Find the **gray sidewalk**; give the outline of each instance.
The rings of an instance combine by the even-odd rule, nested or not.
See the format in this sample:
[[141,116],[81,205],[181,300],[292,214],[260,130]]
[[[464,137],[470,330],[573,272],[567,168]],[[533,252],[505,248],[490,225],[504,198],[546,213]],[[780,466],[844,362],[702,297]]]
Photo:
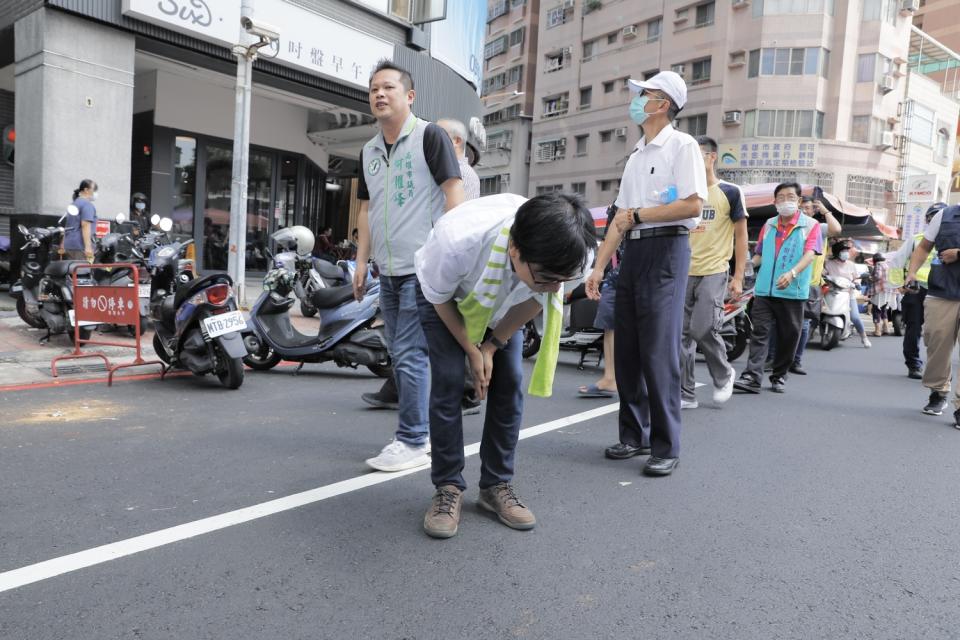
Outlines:
[[[45,334],[44,330],[29,327],[17,316],[15,302],[5,290],[0,295],[0,387],[44,383],[60,380],[98,378],[107,376],[104,363],[98,357],[64,361],[58,367],[59,377],[53,378],[50,365],[54,357],[73,353],[72,344],[65,334],[52,336],[47,343],[41,345],[40,340]],[[130,348],[89,345],[81,350],[103,352],[114,365],[134,361],[135,351]],[[252,306],[262,292],[262,279],[246,279],[246,309]],[[128,342],[133,343],[133,338],[125,331],[105,333],[95,332],[92,339],[98,340]],[[142,338],[142,352],[144,360],[155,360],[156,356],[152,346],[153,331],[147,331]],[[148,374],[159,372],[157,366],[121,370],[117,376]],[[294,305],[294,317],[298,326],[302,324],[316,331],[316,323],[299,315],[299,305]]]

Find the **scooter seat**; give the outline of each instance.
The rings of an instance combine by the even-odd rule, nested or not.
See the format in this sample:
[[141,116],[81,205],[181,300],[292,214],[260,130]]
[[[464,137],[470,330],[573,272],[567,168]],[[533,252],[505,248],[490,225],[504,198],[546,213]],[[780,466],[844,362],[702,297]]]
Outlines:
[[345,280],[346,278],[344,271],[339,267],[324,260],[318,258],[314,260],[313,267],[322,278],[329,280]]
[[352,284],[337,287],[325,288],[316,290],[311,293],[311,302],[317,309],[329,309],[334,308],[352,299],[354,295]]
[[57,260],[49,262],[44,271],[45,275],[60,278],[64,278],[69,276],[72,265],[87,264],[83,261],[73,260]]

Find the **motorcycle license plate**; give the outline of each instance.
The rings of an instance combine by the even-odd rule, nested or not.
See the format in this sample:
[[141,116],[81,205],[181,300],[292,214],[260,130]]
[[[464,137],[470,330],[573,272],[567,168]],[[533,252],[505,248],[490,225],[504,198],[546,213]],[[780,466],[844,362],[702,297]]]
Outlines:
[[206,318],[202,321],[209,337],[214,338],[227,333],[243,330],[247,328],[242,312],[238,311],[233,311]]
[[150,298],[150,292],[151,286],[148,284],[139,284],[138,287],[138,297],[143,298]]
[[[72,331],[72,329],[75,324],[75,313],[73,309],[68,310],[69,326],[69,330]],[[91,321],[80,321],[80,326],[96,326],[102,323]]]

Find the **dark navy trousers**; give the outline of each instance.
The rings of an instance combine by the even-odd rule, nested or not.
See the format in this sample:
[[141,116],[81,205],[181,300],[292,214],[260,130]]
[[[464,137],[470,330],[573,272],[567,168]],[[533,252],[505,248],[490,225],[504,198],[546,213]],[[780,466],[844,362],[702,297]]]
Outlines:
[[924,320],[924,301],[926,297],[926,289],[922,288],[919,293],[907,293],[903,295],[901,302],[902,317],[904,325],[903,338],[903,352],[905,363],[908,369],[923,369],[923,363],[920,350],[920,345]]
[[[435,310],[434,306],[420,297],[419,310],[429,354],[431,380],[429,406],[429,421],[432,465],[431,478],[434,485],[454,485],[465,491],[466,486],[462,473],[465,463],[461,400],[464,392],[465,353]],[[510,482],[514,474],[514,462],[523,411],[522,331],[518,331],[510,338],[505,347],[494,354],[491,380],[488,389],[484,425],[480,449],[481,468],[480,488],[485,489],[501,482]]]
[[680,355],[685,297],[690,259],[688,235],[675,236],[661,236],[627,241],[616,292],[615,353],[616,379],[620,397],[619,424],[619,442],[633,446],[651,446],[653,457],[679,458],[681,422],[680,402],[681,398]]

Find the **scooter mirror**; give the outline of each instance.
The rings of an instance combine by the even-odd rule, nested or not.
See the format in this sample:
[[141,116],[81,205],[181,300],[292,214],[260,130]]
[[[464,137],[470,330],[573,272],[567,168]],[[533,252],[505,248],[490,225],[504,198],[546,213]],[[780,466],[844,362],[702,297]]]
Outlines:
[[68,215],[75,216],[79,215],[79,208],[72,204],[67,207],[66,211]]
[[21,235],[26,236],[29,234],[29,230],[22,224],[18,224],[18,231],[19,231]]
[[157,214],[153,214],[150,219],[151,225],[155,226],[159,224],[161,220],[160,216]]
[[164,217],[159,222],[159,226],[161,230],[165,232],[169,232],[173,227],[173,223],[171,219]]
[[122,212],[121,212],[117,214],[115,219],[118,224],[123,224],[126,220],[126,215]]

